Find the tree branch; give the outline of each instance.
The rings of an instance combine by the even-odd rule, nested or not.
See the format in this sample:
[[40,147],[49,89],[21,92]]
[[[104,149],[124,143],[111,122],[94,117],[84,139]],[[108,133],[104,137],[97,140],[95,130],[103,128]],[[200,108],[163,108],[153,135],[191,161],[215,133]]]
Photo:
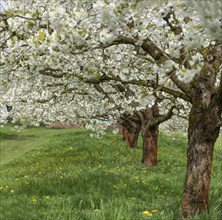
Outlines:
[[[168,73],[169,78],[172,80],[172,81],[181,91],[185,93],[188,98],[190,95],[190,86],[187,84],[179,80],[176,74],[176,69],[174,66],[173,70]],[[190,97],[189,99],[191,100]]]
[[165,121],[166,121],[172,117],[173,115],[173,111],[175,107],[174,105],[173,105],[166,114],[159,117],[152,121],[153,122],[149,125],[152,127],[152,126],[156,126],[160,124]]
[[192,100],[191,100],[189,96],[188,96],[182,92],[175,90],[169,88],[164,86],[160,86],[160,89],[159,90],[171,95],[176,98],[178,98],[182,99],[191,103]]
[[107,92],[105,92],[105,90],[98,84],[94,84],[95,89],[99,92],[103,94],[104,94],[105,97],[109,99],[112,103],[115,103],[115,100],[111,97],[109,96]]
[[[63,78],[64,75],[65,77],[66,73],[61,73],[61,69],[48,68],[44,68],[46,69],[39,70],[39,73],[43,75],[50,76],[56,78]],[[60,72],[58,75],[57,72]]]

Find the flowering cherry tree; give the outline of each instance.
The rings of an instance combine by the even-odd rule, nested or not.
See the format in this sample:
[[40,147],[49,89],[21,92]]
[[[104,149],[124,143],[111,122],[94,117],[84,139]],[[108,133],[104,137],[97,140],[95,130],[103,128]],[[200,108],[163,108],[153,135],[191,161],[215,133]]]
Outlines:
[[[13,117],[28,122],[38,123],[42,120],[47,122],[55,120],[66,121],[74,121],[86,118],[92,122],[97,122],[95,129],[99,130],[101,122],[120,118],[125,112],[132,113],[154,104],[153,93],[164,92],[177,99],[181,99],[190,104],[188,136],[187,171],[182,202],[182,216],[187,216],[208,211],[208,198],[214,145],[222,125],[222,76],[221,65],[222,61],[221,18],[222,2],[217,0],[201,1],[183,1],[171,0],[169,5],[162,5],[160,1],[154,4],[141,0],[122,1],[96,0],[92,1],[82,0],[73,1],[51,0],[22,1],[11,0],[7,10],[1,9],[0,14],[0,66],[1,88],[1,105],[8,104],[14,106],[14,113]],[[124,92],[120,91],[119,87],[124,87]]]

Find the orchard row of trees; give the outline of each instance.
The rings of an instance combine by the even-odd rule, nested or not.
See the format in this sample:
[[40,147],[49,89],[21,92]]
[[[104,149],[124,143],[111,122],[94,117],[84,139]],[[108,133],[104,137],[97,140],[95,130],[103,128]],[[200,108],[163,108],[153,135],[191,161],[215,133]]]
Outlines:
[[[128,129],[123,132],[130,146],[136,145],[136,138],[130,137],[129,132],[137,135],[141,129],[144,144],[142,162],[146,165],[156,165],[158,128],[159,124],[169,119],[174,114],[182,116],[186,114],[181,107],[189,111],[188,128],[187,172],[185,180],[182,202],[182,213],[183,217],[207,211],[214,145],[219,135],[219,131],[222,124],[222,75],[221,66],[222,62],[221,19],[221,2],[216,0],[202,1],[181,1],[173,0],[167,5],[161,1],[149,2],[141,0],[122,1],[96,0],[92,1],[82,0],[73,1],[51,0],[42,1],[10,0],[7,7],[2,7],[0,13],[0,51],[1,105],[14,106],[10,112],[13,116],[13,120],[25,124],[38,125],[42,122],[49,124],[54,121],[69,122],[87,122],[89,128],[93,129],[98,133],[103,133],[103,126],[111,122],[118,122]],[[1,114],[2,121],[6,114]]]

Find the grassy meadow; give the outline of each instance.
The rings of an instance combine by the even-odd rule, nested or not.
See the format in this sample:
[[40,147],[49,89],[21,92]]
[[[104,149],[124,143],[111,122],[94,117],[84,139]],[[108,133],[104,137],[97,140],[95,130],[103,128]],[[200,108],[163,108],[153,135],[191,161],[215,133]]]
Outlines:
[[[11,130],[10,126],[1,129],[0,138],[0,220],[7,220],[134,220],[143,220],[147,219],[158,220],[181,220],[180,207],[186,168],[186,151],[187,143],[186,134],[160,131],[158,166],[153,168],[145,168],[140,162],[142,153],[141,149],[142,145],[140,140],[137,149],[128,149],[119,135],[108,133],[100,139],[89,137],[90,132],[84,129],[64,129],[30,128],[25,129],[20,132]],[[220,137],[216,144],[212,177],[211,183],[210,204],[209,214],[193,218],[197,220],[222,220],[222,138]]]

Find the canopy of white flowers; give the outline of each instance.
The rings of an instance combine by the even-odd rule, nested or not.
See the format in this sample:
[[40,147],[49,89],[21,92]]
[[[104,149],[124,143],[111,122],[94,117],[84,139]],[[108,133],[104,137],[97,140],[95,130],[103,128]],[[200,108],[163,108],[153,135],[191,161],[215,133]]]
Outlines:
[[[124,0],[34,0],[12,0],[2,6],[0,12],[0,106],[10,105],[14,107],[10,113],[15,121],[37,125],[41,122],[50,123],[54,121],[75,122],[88,119],[91,125],[97,123],[96,129],[100,129],[98,123],[114,121],[125,112],[131,113],[153,103],[156,95],[165,97],[165,101],[161,104],[163,113],[172,103],[184,101],[191,102],[190,98],[187,94],[187,86],[195,79],[195,75],[200,73],[205,57],[205,49],[211,45],[216,45],[221,39],[221,1],[214,0],[208,1],[182,1],[176,0],[166,1]],[[2,109],[1,122],[6,121],[6,113]],[[220,85],[220,75],[218,74],[216,86]]]

